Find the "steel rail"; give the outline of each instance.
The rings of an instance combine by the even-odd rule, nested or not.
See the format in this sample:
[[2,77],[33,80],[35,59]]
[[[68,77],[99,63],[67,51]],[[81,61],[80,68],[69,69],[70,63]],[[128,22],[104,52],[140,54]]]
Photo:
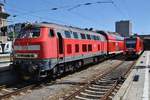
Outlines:
[[[120,80],[117,80],[110,90],[104,95],[105,96],[100,99],[102,100],[107,100],[110,95],[118,84]],[[124,74],[120,77],[125,78],[127,74],[129,74],[130,71],[134,66],[136,62],[137,61],[133,61],[131,65],[129,65],[129,68],[125,71],[127,72],[123,73]]]
[[32,89],[38,85],[32,84],[34,85],[30,85],[16,90],[9,93],[7,93],[3,95],[0,96],[0,100],[3,99],[5,99],[11,97],[12,95],[16,95],[22,92],[24,92],[30,89]]

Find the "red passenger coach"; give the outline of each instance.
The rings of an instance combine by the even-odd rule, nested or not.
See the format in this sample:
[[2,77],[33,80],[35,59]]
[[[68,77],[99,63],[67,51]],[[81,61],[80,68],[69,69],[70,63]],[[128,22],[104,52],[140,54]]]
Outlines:
[[40,23],[38,24],[32,24],[22,25],[21,30],[17,38],[14,43],[14,56],[13,65],[16,71],[25,79],[38,79],[42,77],[45,77],[49,75],[58,75],[65,72],[70,71],[72,71],[87,63],[92,62],[96,62],[101,58],[107,55],[108,43],[106,36],[97,33],[93,31],[90,31],[73,27],[71,27],[50,23]]
[[136,36],[132,36],[132,37],[125,38],[125,53],[129,55],[140,55],[143,50],[143,40]]
[[118,33],[110,32],[100,31],[96,31],[99,33],[104,35],[107,40],[107,51],[108,49],[107,53],[110,54],[117,54],[125,52],[124,51],[124,38],[119,35]]

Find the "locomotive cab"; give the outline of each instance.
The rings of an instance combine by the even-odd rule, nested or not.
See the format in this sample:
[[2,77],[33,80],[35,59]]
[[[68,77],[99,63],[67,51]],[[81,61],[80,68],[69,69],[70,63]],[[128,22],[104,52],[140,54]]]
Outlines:
[[[16,71],[17,69],[19,74],[20,73],[22,77],[26,79],[33,78],[37,78],[33,76],[42,77],[46,77],[46,73],[51,69],[52,60],[56,55],[57,54],[53,51],[57,51],[55,47],[53,45],[57,43],[56,38],[53,29],[50,28],[45,26],[33,25],[29,25],[21,28],[20,32],[14,43],[14,48],[13,65]],[[48,48],[47,46],[48,44]]]
[[138,37],[129,37],[125,39],[125,50],[126,54],[131,55],[138,55],[136,56],[140,55],[143,50],[143,41]]
[[136,50],[136,38],[127,38],[125,39],[126,43],[125,41],[126,51],[126,53],[129,54],[135,54]]

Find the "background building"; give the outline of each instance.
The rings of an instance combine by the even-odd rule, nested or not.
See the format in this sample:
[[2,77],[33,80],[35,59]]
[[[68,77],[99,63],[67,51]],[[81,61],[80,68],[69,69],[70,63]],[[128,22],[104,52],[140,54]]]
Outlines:
[[128,20],[126,21],[119,21],[115,23],[115,31],[120,34],[122,35],[120,36],[127,37],[129,36],[132,35],[132,23]]
[[[5,12],[4,8],[4,4],[2,3],[0,3],[0,28],[7,25],[7,19],[10,15],[9,14]],[[0,42],[6,42],[7,40],[7,33],[5,32],[0,32]]]

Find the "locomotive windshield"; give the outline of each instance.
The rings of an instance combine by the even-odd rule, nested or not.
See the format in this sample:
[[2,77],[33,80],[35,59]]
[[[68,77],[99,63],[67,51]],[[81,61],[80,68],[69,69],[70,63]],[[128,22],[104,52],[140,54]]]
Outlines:
[[126,39],[126,47],[129,48],[135,48],[136,46],[136,39],[132,39],[134,38],[130,39]]
[[30,28],[22,28],[17,37],[18,38],[36,38],[40,36],[40,29],[41,28],[37,27],[32,28],[34,27]]

